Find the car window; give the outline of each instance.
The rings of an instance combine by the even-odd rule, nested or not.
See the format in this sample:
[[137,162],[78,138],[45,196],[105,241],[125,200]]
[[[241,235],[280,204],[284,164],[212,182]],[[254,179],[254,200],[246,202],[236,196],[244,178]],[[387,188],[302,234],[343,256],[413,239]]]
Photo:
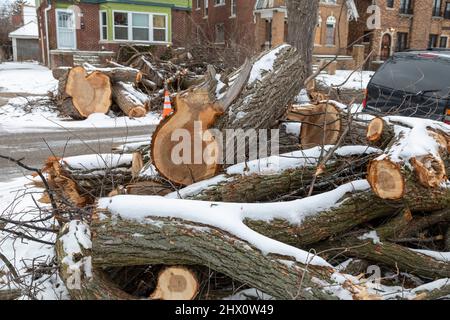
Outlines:
[[442,58],[438,56],[432,57],[429,55],[424,54],[424,56],[415,55],[401,56],[394,56],[383,65],[375,74],[372,79],[372,83],[378,86],[391,88],[408,93],[416,94],[421,92],[425,95],[430,96],[435,95],[442,98],[449,98],[450,88],[450,59]]

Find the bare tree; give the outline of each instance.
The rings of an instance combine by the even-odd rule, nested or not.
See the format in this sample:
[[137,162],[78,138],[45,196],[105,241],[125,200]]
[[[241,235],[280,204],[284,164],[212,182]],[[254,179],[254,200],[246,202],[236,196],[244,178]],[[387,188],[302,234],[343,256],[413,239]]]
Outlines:
[[296,47],[306,64],[308,69],[308,73],[310,74],[312,70],[312,58],[314,42],[315,28],[317,21],[319,2],[318,0],[287,0],[288,20],[288,43]]

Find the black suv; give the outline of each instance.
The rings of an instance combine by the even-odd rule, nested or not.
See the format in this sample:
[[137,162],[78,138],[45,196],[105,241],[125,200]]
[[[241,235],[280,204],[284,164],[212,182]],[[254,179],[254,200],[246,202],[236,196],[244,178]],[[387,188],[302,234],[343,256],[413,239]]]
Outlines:
[[372,78],[368,85],[363,105],[366,112],[377,115],[399,115],[434,119],[450,123],[450,50],[427,50],[425,51],[412,51],[396,53],[382,65]]

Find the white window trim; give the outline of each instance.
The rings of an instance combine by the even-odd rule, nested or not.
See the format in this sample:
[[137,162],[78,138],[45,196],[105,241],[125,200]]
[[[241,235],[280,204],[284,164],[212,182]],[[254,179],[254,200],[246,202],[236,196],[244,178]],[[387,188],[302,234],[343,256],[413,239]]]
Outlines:
[[216,7],[225,6],[226,4],[225,0],[220,0],[221,2],[220,1],[217,5],[216,0],[212,0],[214,1],[214,7]]
[[204,0],[204,13],[203,11],[204,18],[207,18],[209,13],[209,0]]
[[[69,10],[67,9],[56,9],[55,12],[55,19],[56,25],[55,23],[57,42],[57,48],[63,50],[76,50],[77,48],[77,31],[75,27],[74,29],[74,47],[72,48],[64,48],[60,47],[59,41],[58,22],[58,13],[61,12],[68,12]],[[75,12],[71,10],[73,15],[75,14]]]
[[[108,17],[108,11],[106,10],[100,10],[99,13],[99,18],[100,36],[100,41],[107,41],[108,39],[109,34]],[[102,17],[102,13],[106,13],[106,30],[107,38],[105,39],[103,39],[103,32]]]
[[[134,43],[157,44],[170,44],[169,37],[169,15],[165,13],[147,12],[127,11],[121,10],[113,10],[112,13],[113,42]],[[145,14],[149,15],[149,41],[141,40],[132,40],[132,28],[133,30],[132,21],[132,14]],[[128,40],[120,39],[116,39],[115,33],[115,29],[114,16],[115,13],[127,13],[128,17]],[[158,15],[165,16],[166,27],[165,30],[165,35],[166,41],[153,41],[153,15]]]
[[234,4],[238,5],[236,3],[237,0],[231,0],[230,3],[230,18],[235,18],[236,16],[237,10],[237,5],[236,7],[236,13],[233,13],[233,4]]

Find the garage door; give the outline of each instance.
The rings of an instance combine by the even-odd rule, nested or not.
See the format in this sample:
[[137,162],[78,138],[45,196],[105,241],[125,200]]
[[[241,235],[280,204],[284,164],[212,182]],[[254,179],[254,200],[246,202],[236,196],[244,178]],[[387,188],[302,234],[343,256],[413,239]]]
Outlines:
[[17,39],[17,57],[18,61],[33,60],[40,61],[39,44],[39,40],[37,39]]

